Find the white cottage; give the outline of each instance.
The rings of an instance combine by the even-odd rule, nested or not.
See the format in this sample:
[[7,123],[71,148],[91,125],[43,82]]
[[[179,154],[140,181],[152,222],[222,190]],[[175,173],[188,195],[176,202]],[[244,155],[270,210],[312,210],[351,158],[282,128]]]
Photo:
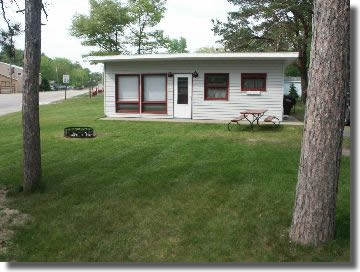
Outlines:
[[105,116],[112,117],[173,118],[206,119],[227,120],[239,115],[240,111],[247,109],[268,109],[267,115],[272,115],[282,120],[283,108],[284,80],[284,68],[298,57],[298,52],[277,52],[275,53],[210,53],[176,54],[138,55],[99,56],[90,57],[89,60],[98,63],[104,63]]

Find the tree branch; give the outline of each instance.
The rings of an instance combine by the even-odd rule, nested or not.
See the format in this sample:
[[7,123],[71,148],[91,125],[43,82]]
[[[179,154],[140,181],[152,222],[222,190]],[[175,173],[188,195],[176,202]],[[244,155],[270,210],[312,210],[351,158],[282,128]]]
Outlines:
[[2,12],[2,16],[8,27],[9,31],[13,30],[12,29],[11,24],[10,26],[10,21],[8,19],[7,20],[6,13],[4,5],[4,1],[2,0],[0,0],[0,3]]
[[265,37],[258,36],[255,36],[251,37],[251,39],[258,40],[265,40],[273,42],[276,41],[274,39]]
[[48,18],[48,14],[43,3],[41,3],[41,6],[42,10],[44,13],[46,17],[46,21]]

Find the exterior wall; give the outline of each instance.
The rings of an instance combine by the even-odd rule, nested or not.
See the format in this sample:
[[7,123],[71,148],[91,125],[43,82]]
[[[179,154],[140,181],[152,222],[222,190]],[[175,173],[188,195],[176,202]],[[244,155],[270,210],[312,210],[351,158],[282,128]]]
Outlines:
[[[12,80],[13,84],[15,87],[15,92],[20,93],[18,92],[22,92],[23,86],[22,87],[23,70],[21,67],[13,66],[11,66],[14,70],[14,72],[12,75]],[[0,86],[2,86],[1,81],[3,82],[7,82],[7,85],[10,86],[11,79],[10,78],[10,65],[9,64],[0,62]],[[2,92],[9,92],[9,88],[3,88]]]
[[[192,119],[204,119],[227,120],[239,115],[239,112],[246,109],[255,109],[264,108],[268,109],[267,115],[274,115],[282,121],[284,85],[283,61],[250,61],[246,60],[226,61],[218,61],[210,60],[206,61],[147,61],[105,63],[105,115],[111,117],[140,117],[163,118],[173,118],[173,96],[174,92],[173,83],[173,78],[168,78],[168,115],[152,114],[137,114],[115,113],[115,74],[135,74],[158,73],[192,73],[196,70],[199,74],[199,78],[193,78],[192,115]],[[228,101],[204,100],[204,73],[229,73],[229,97]],[[267,91],[263,92],[259,95],[250,95],[245,92],[241,92],[241,73],[267,73]]]
[[[10,77],[7,77],[0,74],[0,93],[10,93],[14,92],[14,91],[18,93],[22,92],[22,87],[23,89],[22,82],[22,77],[18,80],[12,79],[11,81]],[[12,85],[13,87],[13,88],[11,87]],[[15,91],[14,89],[15,87]]]

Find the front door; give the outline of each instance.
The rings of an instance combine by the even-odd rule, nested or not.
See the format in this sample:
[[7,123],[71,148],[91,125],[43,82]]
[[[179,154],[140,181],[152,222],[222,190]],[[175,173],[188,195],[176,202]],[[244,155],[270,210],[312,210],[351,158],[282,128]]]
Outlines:
[[174,118],[191,118],[192,98],[192,74],[175,74],[174,77]]

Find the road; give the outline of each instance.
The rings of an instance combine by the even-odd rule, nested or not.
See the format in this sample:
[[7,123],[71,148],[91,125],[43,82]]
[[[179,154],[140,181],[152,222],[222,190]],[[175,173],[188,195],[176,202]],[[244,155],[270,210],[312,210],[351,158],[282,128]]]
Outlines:
[[[16,93],[14,94],[0,94],[0,116],[11,113],[21,111],[22,109],[22,93]],[[39,103],[41,105],[52,103],[58,101],[64,100],[65,91],[51,91],[47,92],[40,92]],[[82,90],[67,90],[67,98],[71,98],[83,94],[88,93],[87,89]]]

